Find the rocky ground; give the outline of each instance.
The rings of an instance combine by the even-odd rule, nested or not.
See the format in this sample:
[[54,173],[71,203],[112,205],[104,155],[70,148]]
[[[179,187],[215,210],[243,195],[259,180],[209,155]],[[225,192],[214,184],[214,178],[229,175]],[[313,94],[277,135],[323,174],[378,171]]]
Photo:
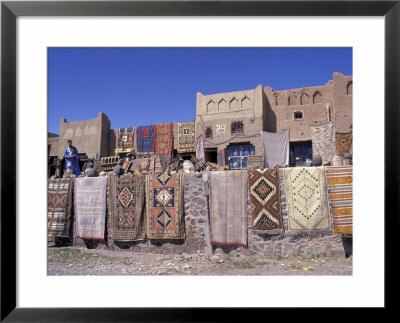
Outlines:
[[211,256],[203,254],[184,254],[180,255],[136,253],[125,251],[115,251],[91,249],[72,247],[48,247],[48,275],[352,275],[352,258],[333,258],[317,257],[312,255],[289,257],[266,257],[255,255],[243,255],[236,251],[226,254],[220,254]]

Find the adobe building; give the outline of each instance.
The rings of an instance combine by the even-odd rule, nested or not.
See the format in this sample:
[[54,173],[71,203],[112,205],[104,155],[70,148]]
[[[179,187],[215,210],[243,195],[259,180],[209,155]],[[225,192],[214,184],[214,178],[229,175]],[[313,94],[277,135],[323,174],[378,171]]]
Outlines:
[[[237,154],[245,156],[249,154],[263,155],[263,147],[261,139],[261,130],[271,132],[280,132],[290,128],[290,138],[291,166],[295,166],[304,162],[312,153],[310,126],[324,124],[334,119],[336,120],[336,132],[347,133],[351,131],[352,121],[352,76],[346,76],[340,73],[333,73],[333,79],[328,81],[325,85],[285,90],[274,90],[270,87],[264,87],[260,84],[253,89],[241,91],[204,95],[198,91],[197,97],[195,123],[196,127],[196,137],[203,133],[206,161],[217,162],[217,151],[226,150],[226,160],[231,155]],[[118,129],[111,129],[111,122],[105,114],[100,112],[96,118],[89,120],[70,122],[61,117],[59,135],[54,138],[53,134],[48,136],[48,144],[49,162],[62,157],[68,139],[71,139],[84,160],[88,158],[98,159],[108,156],[114,156],[118,138]],[[174,123],[174,154],[177,155],[178,141],[178,123]],[[126,127],[135,126],[128,123]]]

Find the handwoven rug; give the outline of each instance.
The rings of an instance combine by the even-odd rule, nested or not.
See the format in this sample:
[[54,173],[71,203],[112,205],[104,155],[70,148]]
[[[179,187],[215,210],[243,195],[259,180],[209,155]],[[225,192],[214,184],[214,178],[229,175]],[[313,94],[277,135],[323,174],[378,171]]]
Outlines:
[[241,246],[246,247],[247,243],[248,207],[247,203],[248,197],[248,186],[247,171],[236,170],[230,171],[214,171],[210,172],[210,215],[211,245]]
[[139,172],[149,171],[150,169],[150,164],[151,160],[150,157],[144,157],[139,159],[138,166]]
[[201,133],[201,135],[197,137],[195,142],[196,150],[196,158],[199,159],[205,160],[204,143],[203,136]]
[[138,153],[145,152],[153,152],[154,150],[154,130],[153,125],[149,125],[151,126],[140,126],[136,127],[136,143],[137,151]]
[[335,122],[331,121],[323,125],[314,126],[310,126],[312,145],[313,156],[320,155],[322,158],[322,163],[325,164],[331,161],[333,156],[335,155]]
[[332,216],[333,233],[338,234],[352,234],[353,202],[353,166],[331,166],[326,168],[326,174],[330,204],[330,208]]
[[325,231],[331,231],[329,207],[328,206],[327,191],[324,167],[296,167],[292,168],[283,168],[285,179],[288,219],[288,232]]
[[173,150],[173,123],[166,123],[164,124],[158,124],[154,125],[154,149],[155,155],[160,156],[172,156]]
[[121,176],[110,176],[108,200],[108,211],[110,223],[110,232],[113,240],[124,241],[132,241],[143,240],[145,237],[145,221],[144,216],[145,202],[144,198],[145,190],[145,183],[143,175],[125,175]]
[[119,132],[118,145],[119,148],[129,148],[133,147],[133,141],[134,127],[129,127],[127,128],[119,128]]
[[281,167],[285,167],[289,166],[289,129],[285,130],[286,131],[276,133],[261,131],[261,136],[263,144],[264,150],[264,168],[272,168],[277,166]]
[[52,179],[48,180],[48,235],[58,237],[70,237],[71,229],[72,200],[72,197],[74,178],[61,178],[59,179]]
[[74,202],[74,206],[76,225],[76,237],[83,239],[93,239],[104,240],[105,235],[106,215],[106,197],[108,176],[103,177],[89,177],[77,178],[75,179]]
[[160,174],[153,174],[148,176],[146,193],[147,199],[147,237],[150,239],[181,239],[185,238],[185,234],[183,220],[183,190],[184,178],[183,174],[177,173],[162,173]]
[[336,155],[341,156],[342,156],[343,153],[348,153],[352,154],[352,132],[348,133],[336,133]]
[[177,153],[194,152],[195,150],[195,123],[194,121],[191,121],[187,122],[182,122],[178,123],[178,146]]
[[267,168],[269,169],[257,170],[258,169],[249,170],[248,175],[249,180],[250,196],[251,224],[252,230],[257,231],[262,231],[266,233],[274,233],[278,234],[283,232],[283,221],[281,213],[280,200],[279,175],[278,168]]

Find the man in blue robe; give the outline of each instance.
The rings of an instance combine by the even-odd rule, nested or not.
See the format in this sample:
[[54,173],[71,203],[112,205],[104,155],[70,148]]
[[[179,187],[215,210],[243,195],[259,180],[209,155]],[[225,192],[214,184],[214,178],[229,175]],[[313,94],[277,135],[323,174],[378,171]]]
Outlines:
[[67,170],[69,164],[71,164],[71,166],[72,170],[75,175],[80,175],[80,169],[78,159],[78,151],[76,147],[72,146],[72,140],[68,140],[67,143],[68,143],[68,147],[66,148],[64,153],[64,157],[66,161],[66,165],[65,166]]

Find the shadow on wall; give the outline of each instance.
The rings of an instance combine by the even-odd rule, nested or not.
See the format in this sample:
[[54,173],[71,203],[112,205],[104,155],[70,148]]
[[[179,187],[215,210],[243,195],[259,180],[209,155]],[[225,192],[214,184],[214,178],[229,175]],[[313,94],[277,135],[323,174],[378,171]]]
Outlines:
[[271,132],[276,132],[277,130],[277,120],[275,112],[272,109],[269,101],[267,97],[266,98],[266,109],[267,127],[266,131]]
[[343,248],[344,248],[346,258],[347,258],[353,255],[352,244],[352,237],[342,237]]

